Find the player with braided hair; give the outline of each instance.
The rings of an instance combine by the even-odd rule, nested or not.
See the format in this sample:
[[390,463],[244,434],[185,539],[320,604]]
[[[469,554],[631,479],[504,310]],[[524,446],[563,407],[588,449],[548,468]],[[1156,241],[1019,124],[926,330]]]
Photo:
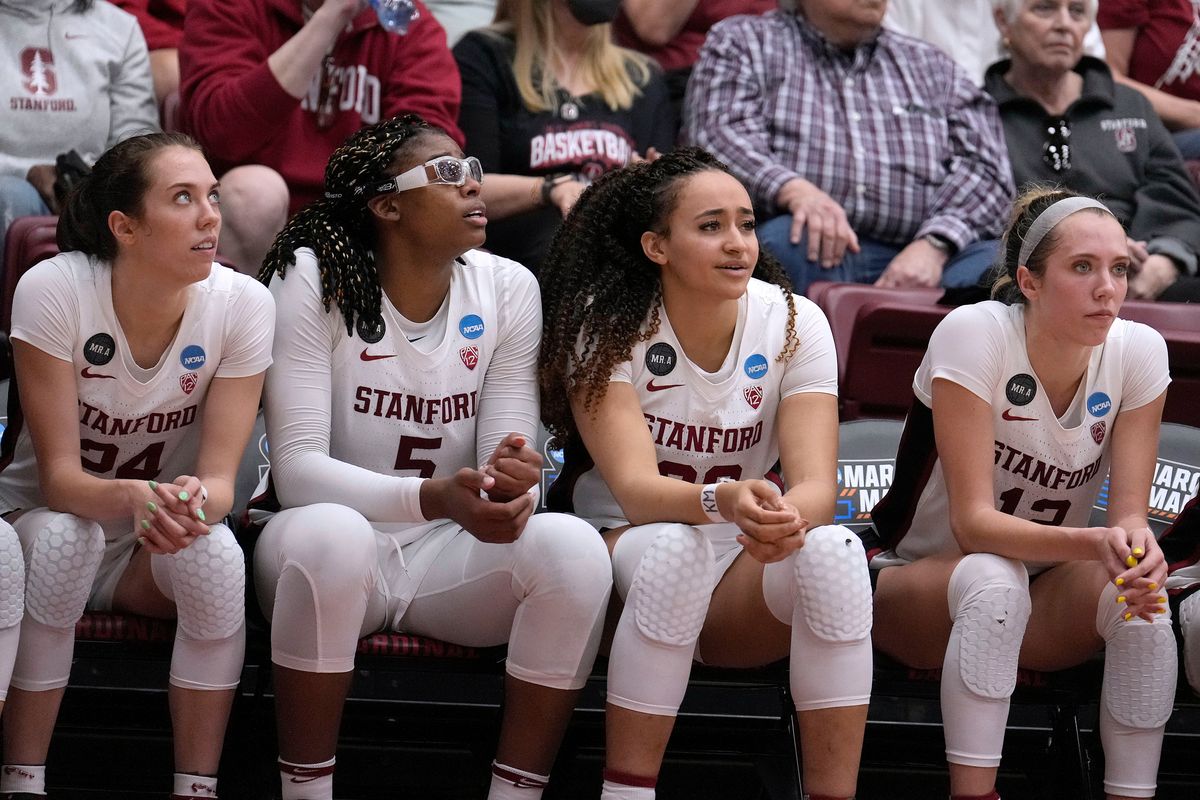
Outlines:
[[542,459],[532,447],[537,426],[536,358],[542,334],[537,282],[520,264],[481,252],[487,219],[479,195],[482,172],[445,133],[412,115],[363,128],[334,153],[326,169],[325,196],[290,221],[267,256],[263,274],[281,309],[275,368],[268,373],[265,410],[271,447],[270,482],[280,510],[268,518],[254,554],[260,604],[271,619],[283,800],[331,798],[338,728],[359,637],[379,630],[399,630],[473,646],[508,645],[505,713],[488,798],[535,800],[541,795],[569,716],[594,660],[611,583],[611,569],[602,541],[584,521],[563,514],[532,515]]
[[[1037,186],[1018,198],[1004,239],[1002,264],[992,294],[1003,299],[956,308],[937,326],[914,380],[914,398],[896,459],[896,480],[871,513],[884,548],[870,563],[877,571],[875,645],[912,668],[941,668],[941,704],[952,800],[997,800],[996,781],[1011,697],[1020,667],[1048,671],[1078,665],[1103,648],[1105,661],[1098,727],[1105,754],[1105,793],[1110,798],[1153,797],[1165,725],[1172,709],[1178,666],[1164,586],[1168,565],[1146,521],[1160,419],[1169,378],[1164,338],[1153,329],[1115,317],[1126,295],[1131,262],[1125,231],[1108,208],[1092,198]],[[1091,526],[1089,513],[1107,474],[1109,478],[1107,526]]]
[[[546,334],[539,368],[546,424],[566,445],[566,467],[551,490],[552,507],[576,512],[603,529],[612,553],[615,586],[624,604],[615,628],[609,664],[604,800],[650,799],[694,659],[730,668],[763,665],[790,655],[790,681],[802,738],[805,782],[810,798],[846,798],[854,795],[872,676],[870,584],[860,540],[845,528],[829,525],[834,509],[837,436],[836,365],[830,326],[813,303],[792,293],[780,265],[758,247],[749,195],[723,164],[701,149],[687,148],[604,176],[584,193],[555,239],[543,273]],[[765,477],[777,459],[782,463],[785,493]]]
[[[212,798],[228,716],[243,666],[245,639],[245,573],[243,553],[223,519],[233,505],[234,477],[254,422],[272,341],[274,306],[268,291],[250,277],[213,263],[221,227],[218,184],[197,144],[185,135],[160,133],[128,138],[104,153],[67,202],[57,228],[62,253],[29,269],[16,288],[11,333],[20,403],[11,409],[1,449],[0,513],[12,521],[23,547],[26,579],[24,614],[4,725],[4,758],[0,796],[25,800],[45,795],[45,763],[59,706],[70,675],[76,623],[87,607],[177,620],[168,691],[174,737],[175,769],[173,798]],[[12,607],[0,599],[0,649]],[[0,552],[0,589],[8,583],[6,554]],[[111,782],[98,774],[90,782],[103,787]]]

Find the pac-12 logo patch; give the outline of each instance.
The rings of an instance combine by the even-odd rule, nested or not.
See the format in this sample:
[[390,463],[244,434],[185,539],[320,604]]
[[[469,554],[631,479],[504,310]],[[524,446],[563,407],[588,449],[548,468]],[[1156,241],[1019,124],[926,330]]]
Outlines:
[[756,410],[760,407],[763,399],[763,388],[759,385],[744,388],[743,393],[746,400],[751,407]]
[[206,355],[204,349],[198,345],[189,345],[182,350],[180,360],[183,367],[187,370],[192,371],[197,370],[203,367],[206,361]]
[[386,328],[383,319],[370,320],[360,314],[356,321],[356,331],[360,339],[368,344],[376,343],[383,338]]
[[90,337],[85,343],[83,349],[84,358],[92,365],[101,366],[110,362],[115,354],[115,342],[112,336],[106,333],[99,333]]
[[1087,408],[1089,413],[1095,417],[1103,417],[1107,415],[1111,409],[1112,405],[1110,397],[1105,392],[1095,392],[1088,397],[1087,402]]
[[1103,421],[1098,421],[1092,425],[1090,429],[1093,440],[1099,445],[1102,444],[1106,433],[1106,423]]
[[483,320],[477,315],[471,314],[463,317],[459,323],[460,331],[464,337],[471,340],[476,339],[483,335],[485,328]]
[[470,370],[474,370],[478,362],[478,348],[475,346],[467,346],[459,349],[459,354],[461,359],[466,367]]
[[768,370],[768,363],[766,357],[761,354],[756,353],[748,357],[744,363],[744,370],[747,376],[752,380],[758,380],[764,377]]
[[1010,377],[1006,387],[1006,397],[1013,405],[1022,406],[1029,404],[1036,397],[1036,382],[1032,375],[1021,373]]
[[647,351],[645,358],[645,364],[648,370],[653,374],[660,377],[669,374],[675,367],[677,363],[677,354],[672,346],[664,342],[658,342],[651,346]]
[[191,394],[198,384],[198,375],[194,372],[187,372],[180,376],[179,381],[181,387],[185,394]]

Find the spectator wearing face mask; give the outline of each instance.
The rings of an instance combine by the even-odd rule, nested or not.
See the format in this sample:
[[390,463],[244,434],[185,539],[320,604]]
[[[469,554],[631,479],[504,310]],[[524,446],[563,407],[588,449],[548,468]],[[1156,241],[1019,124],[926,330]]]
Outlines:
[[482,194],[488,208],[488,249],[538,270],[554,232],[590,180],[642,156],[671,148],[673,135],[668,94],[661,72],[647,57],[613,44],[611,26],[619,0],[500,0],[495,25],[469,33],[453,48],[464,86],[459,125],[466,139],[466,150],[480,159],[486,176]]

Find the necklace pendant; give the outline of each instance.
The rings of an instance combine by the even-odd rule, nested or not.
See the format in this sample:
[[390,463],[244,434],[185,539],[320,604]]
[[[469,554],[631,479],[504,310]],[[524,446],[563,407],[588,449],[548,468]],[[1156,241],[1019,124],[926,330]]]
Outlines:
[[576,121],[579,117],[580,111],[579,106],[575,103],[573,99],[567,99],[561,103],[558,112],[559,116],[566,121]]

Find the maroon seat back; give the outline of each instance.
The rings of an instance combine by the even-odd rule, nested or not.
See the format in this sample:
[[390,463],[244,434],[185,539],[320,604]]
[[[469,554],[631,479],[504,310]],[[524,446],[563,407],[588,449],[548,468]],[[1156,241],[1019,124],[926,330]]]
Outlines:
[[845,362],[840,390],[843,421],[865,417],[904,418],[911,404],[913,376],[925,353],[932,332],[951,309],[937,305],[914,305],[902,302],[881,301],[862,306],[856,316]]
[[13,296],[19,278],[33,265],[58,253],[56,238],[57,216],[30,216],[15,219],[9,227],[6,238],[3,266],[3,296],[0,300],[0,329],[7,332],[10,326]]

